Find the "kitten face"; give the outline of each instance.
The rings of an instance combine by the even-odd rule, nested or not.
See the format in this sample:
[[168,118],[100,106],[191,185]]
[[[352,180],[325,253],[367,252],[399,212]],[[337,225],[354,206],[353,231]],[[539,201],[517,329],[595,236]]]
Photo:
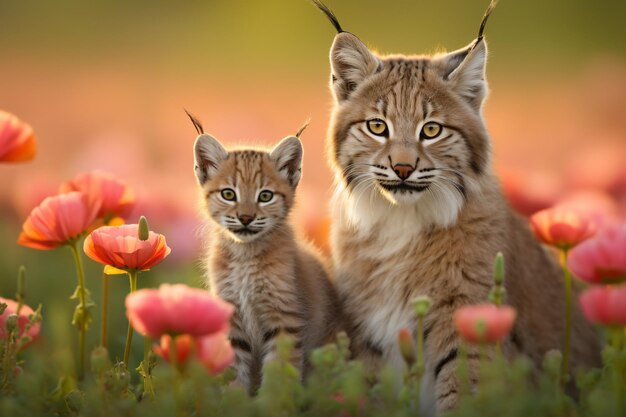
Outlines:
[[293,204],[295,190],[300,178],[302,154],[301,142],[295,137],[289,137],[284,140],[270,152],[255,150],[238,150],[227,152],[217,140],[208,135],[204,134],[198,137],[194,146],[196,164],[195,170],[198,181],[203,189],[207,212],[211,220],[236,241],[247,242],[257,239],[285,220]]
[[484,74],[486,43],[481,40],[459,51],[439,56],[404,57],[400,56],[380,57],[370,52],[360,40],[350,33],[343,32],[337,35],[331,50],[332,86],[336,102],[331,129],[330,146],[335,165],[349,191],[354,195],[373,194],[379,195],[393,204],[404,205],[426,205],[435,211],[458,212],[466,197],[468,184],[477,179],[488,168],[489,152],[489,141],[481,116],[481,108],[487,89]]

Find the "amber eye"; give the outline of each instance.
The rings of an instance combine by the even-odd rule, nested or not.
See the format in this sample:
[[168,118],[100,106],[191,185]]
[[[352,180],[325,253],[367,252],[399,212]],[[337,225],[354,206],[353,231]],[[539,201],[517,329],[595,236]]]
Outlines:
[[441,125],[439,123],[433,122],[429,122],[423,125],[420,135],[421,139],[433,139],[440,135],[441,131],[443,130]]
[[226,188],[221,190],[221,195],[224,200],[231,201],[236,201],[236,194],[234,190],[229,188]]
[[260,192],[258,197],[258,201],[261,202],[265,203],[271,201],[274,195],[274,193],[268,190],[264,190]]
[[387,136],[388,132],[388,129],[386,124],[383,120],[379,119],[373,119],[367,121],[367,127],[369,131],[373,134],[377,136]]

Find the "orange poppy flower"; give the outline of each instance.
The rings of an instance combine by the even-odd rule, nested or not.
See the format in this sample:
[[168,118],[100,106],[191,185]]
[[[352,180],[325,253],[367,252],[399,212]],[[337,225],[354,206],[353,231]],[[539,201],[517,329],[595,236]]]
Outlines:
[[38,207],[33,209],[31,213],[24,223],[17,244],[36,249],[49,250],[69,243],[82,235],[95,220],[99,207],[90,205],[85,194],[78,192],[73,192],[46,198]]
[[20,162],[32,160],[37,152],[36,140],[31,126],[21,121],[17,117],[10,113],[0,110],[0,162]]
[[167,245],[164,236],[150,231],[147,240],[140,240],[139,235],[139,224],[131,224],[119,226],[107,226],[96,229],[84,240],[84,253],[94,261],[125,271],[134,270],[142,271],[147,270],[161,262],[172,251]]
[[594,234],[595,228],[589,219],[581,215],[578,211],[562,206],[558,206],[535,213],[530,219],[531,226],[535,234],[542,242],[560,249],[570,249]]
[[79,191],[85,193],[88,197],[91,205],[99,204],[100,208],[97,217],[103,219],[105,224],[109,224],[111,220],[118,217],[125,218],[129,216],[136,203],[134,191],[127,184],[108,173],[101,171],[94,171],[86,173],[80,174],[76,178],[61,185],[60,192],[63,193],[74,191]]

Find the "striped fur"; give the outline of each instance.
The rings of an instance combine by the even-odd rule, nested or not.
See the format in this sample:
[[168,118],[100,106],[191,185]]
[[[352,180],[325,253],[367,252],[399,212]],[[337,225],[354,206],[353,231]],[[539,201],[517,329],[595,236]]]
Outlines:
[[[207,260],[209,287],[236,308],[231,324],[230,339],[236,353],[236,366],[238,380],[252,395],[261,383],[263,365],[275,356],[275,341],[278,334],[283,332],[295,337],[293,362],[305,375],[307,366],[307,355],[312,349],[333,340],[340,317],[337,296],[319,252],[310,245],[298,240],[287,222],[301,171],[302,150],[300,142],[295,136],[286,138],[271,152],[247,149],[228,152],[213,138],[207,135],[200,135],[195,144],[196,170],[211,228]],[[237,196],[237,202],[225,200],[220,192],[226,188],[234,190]],[[258,201],[261,190],[273,191],[274,198],[266,203]]]
[[[426,372],[423,385],[422,415],[433,415],[453,408],[457,402],[458,383],[455,374],[459,339],[452,321],[453,312],[460,306],[485,302],[492,283],[492,263],[497,251],[503,251],[507,262],[507,301],[518,309],[518,321],[504,348],[506,355],[525,354],[539,366],[547,350],[560,348],[563,336],[564,292],[560,270],[551,255],[534,239],[524,220],[514,213],[505,201],[491,167],[491,145],[482,114],[482,105],[487,93],[485,74],[487,46],[483,36],[459,51],[432,56],[380,56],[372,52],[352,33],[343,32],[336,35],[330,54],[331,68],[331,87],[335,101],[328,138],[328,148],[337,183],[333,203],[332,248],[337,287],[347,319],[352,323],[349,333],[355,355],[374,369],[385,364],[400,370],[405,367],[396,341],[399,328],[416,328],[410,300],[419,295],[429,295],[435,302],[426,320],[425,359]],[[599,363],[596,333],[575,306],[571,362],[574,369]],[[441,134],[432,140],[423,136],[422,129],[429,121],[441,125]],[[378,135],[368,128],[368,120],[383,120],[386,124],[386,134]],[[474,375],[477,367],[476,352],[470,352],[470,366]]]

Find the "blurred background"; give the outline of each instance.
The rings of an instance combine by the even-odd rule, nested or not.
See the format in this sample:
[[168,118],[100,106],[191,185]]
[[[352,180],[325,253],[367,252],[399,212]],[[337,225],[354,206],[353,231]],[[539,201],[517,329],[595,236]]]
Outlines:
[[[88,170],[103,169],[127,181],[140,196],[136,215],[146,214],[153,230],[165,234],[173,254],[160,266],[140,277],[139,287],[155,286],[160,282],[182,282],[202,286],[202,273],[198,260],[202,249],[198,226],[202,221],[193,169],[192,145],[196,134],[183,109],[193,111],[211,133],[227,145],[244,144],[271,145],[295,131],[310,117],[312,123],[304,134],[305,164],[294,220],[301,232],[325,247],[328,224],[327,205],[333,178],[324,158],[324,145],[330,107],[328,51],[335,32],[324,16],[305,0],[215,0],[193,1],[137,0],[47,1],[0,0],[0,107],[32,125],[38,138],[38,155],[30,164],[0,165],[0,295],[13,298],[18,265],[27,266],[27,301],[32,307],[44,302],[44,315],[69,324],[73,304],[67,300],[77,282],[69,249],[42,252],[16,246],[15,241],[24,218],[45,196],[55,194],[60,183]],[[485,30],[491,54],[487,72],[491,91],[484,112],[494,145],[494,165],[514,206],[526,214],[564,199],[597,199],[623,217],[626,201],[626,3],[622,0],[528,0],[522,1],[502,0]],[[343,26],[380,53],[429,53],[460,48],[473,41],[488,0],[327,0]],[[128,284],[123,278],[112,278],[110,346],[114,356],[120,356],[125,334],[123,299]],[[100,266],[87,259],[88,284],[98,305],[102,283]],[[44,324],[44,334],[55,336],[37,347],[45,350],[53,343],[75,346],[67,330],[55,330]],[[93,345],[98,339],[99,305],[90,335]],[[138,359],[142,342],[135,339]]]

